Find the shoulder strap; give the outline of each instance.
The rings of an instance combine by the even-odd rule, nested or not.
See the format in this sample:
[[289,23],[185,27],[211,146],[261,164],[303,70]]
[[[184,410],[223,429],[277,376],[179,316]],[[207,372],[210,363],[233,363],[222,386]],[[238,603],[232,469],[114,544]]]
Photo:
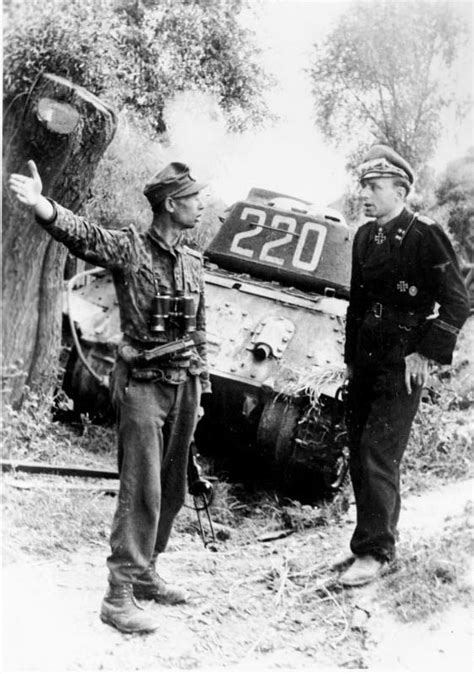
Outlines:
[[192,256],[201,260],[202,260],[203,257],[201,253],[198,251],[186,245],[184,247],[183,245],[183,250],[188,254],[192,255]]
[[434,220],[425,215],[417,214],[416,215],[417,220],[424,224],[429,225],[431,225],[436,224]]

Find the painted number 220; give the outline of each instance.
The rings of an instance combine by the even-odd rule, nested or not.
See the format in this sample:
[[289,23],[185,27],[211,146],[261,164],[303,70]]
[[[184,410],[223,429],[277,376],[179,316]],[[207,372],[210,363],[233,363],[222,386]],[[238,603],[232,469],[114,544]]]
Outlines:
[[[304,223],[299,233],[291,264],[295,268],[308,272],[312,272],[316,269],[320,259],[327,231],[324,225],[309,221]],[[285,265],[285,258],[275,254],[276,250],[285,246],[293,240],[297,224],[296,218],[277,214],[273,216],[270,226],[277,231],[285,227],[286,232],[280,238],[264,243],[258,256],[258,260],[280,266]],[[251,259],[258,251],[241,245],[244,240],[259,236],[264,228],[266,216],[266,212],[256,208],[247,207],[242,210],[241,219],[247,222],[251,217],[257,221],[251,229],[235,234],[230,247],[231,252]],[[313,231],[316,236],[311,237],[314,241],[312,254],[309,260],[306,248],[308,244],[308,238]],[[303,251],[305,254],[306,261],[302,259]]]

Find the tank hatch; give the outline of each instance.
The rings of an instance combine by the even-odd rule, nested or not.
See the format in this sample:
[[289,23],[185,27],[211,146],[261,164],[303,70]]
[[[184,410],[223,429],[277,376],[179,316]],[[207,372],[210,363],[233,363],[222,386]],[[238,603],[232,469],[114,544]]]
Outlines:
[[231,207],[222,226],[206,251],[206,256],[210,261],[227,270],[247,274],[269,281],[276,281],[293,287],[339,297],[348,297],[350,280],[351,253],[354,230],[347,226],[342,215],[330,208],[319,208],[304,201],[262,189],[252,188],[246,201],[238,202]]

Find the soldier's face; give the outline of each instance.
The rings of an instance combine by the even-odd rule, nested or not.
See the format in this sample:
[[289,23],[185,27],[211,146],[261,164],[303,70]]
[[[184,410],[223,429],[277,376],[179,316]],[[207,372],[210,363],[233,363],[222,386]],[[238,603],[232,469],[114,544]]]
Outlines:
[[202,211],[204,207],[199,193],[185,197],[171,199],[172,205],[172,218],[175,224],[179,226],[183,229],[191,229],[197,225],[201,217]]
[[360,194],[364,210],[364,214],[368,217],[377,219],[381,218],[383,219],[389,217],[393,213],[398,210],[403,203],[403,198],[399,186],[396,186],[391,178],[369,178],[371,179],[361,181],[360,188]]

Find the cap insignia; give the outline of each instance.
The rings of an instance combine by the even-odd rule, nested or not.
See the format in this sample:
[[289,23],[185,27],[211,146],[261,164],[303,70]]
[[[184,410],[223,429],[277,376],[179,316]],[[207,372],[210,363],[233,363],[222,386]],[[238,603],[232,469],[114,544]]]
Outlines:
[[403,280],[402,280],[398,282],[396,287],[399,292],[405,292],[407,291],[409,287],[407,282]]

